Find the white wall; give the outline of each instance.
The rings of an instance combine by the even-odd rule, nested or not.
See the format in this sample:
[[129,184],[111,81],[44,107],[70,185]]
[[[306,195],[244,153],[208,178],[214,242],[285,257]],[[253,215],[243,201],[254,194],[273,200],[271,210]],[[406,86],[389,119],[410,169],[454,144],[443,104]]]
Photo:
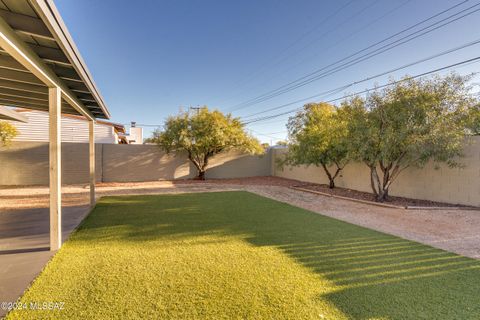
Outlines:
[[143,128],[139,127],[130,127],[129,132],[128,141],[129,139],[130,144],[143,144]]

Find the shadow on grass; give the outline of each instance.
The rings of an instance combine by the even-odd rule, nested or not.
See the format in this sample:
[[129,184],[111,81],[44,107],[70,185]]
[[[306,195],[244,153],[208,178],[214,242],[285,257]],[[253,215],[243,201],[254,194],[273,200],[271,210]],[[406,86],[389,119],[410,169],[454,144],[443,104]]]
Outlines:
[[107,197],[102,200],[94,211],[84,222],[75,237],[75,241],[91,241],[97,243],[112,241],[154,243],[158,239],[180,241],[197,236],[210,235],[240,237],[254,246],[269,246],[280,250],[301,265],[320,276],[333,282],[338,290],[319,297],[330,301],[346,315],[355,319],[383,318],[394,319],[480,319],[480,262],[417,243],[346,223],[301,209],[245,192],[224,192],[154,196]]

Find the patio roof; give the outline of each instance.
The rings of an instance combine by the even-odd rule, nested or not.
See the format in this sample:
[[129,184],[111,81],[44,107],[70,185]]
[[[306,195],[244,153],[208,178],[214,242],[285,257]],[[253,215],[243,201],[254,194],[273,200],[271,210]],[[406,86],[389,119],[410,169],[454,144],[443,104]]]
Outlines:
[[95,204],[95,122],[97,118],[110,119],[110,114],[92,78],[52,0],[0,0],[0,105],[19,107],[49,111],[49,171],[50,223],[50,250],[58,250],[62,242],[62,220],[61,184],[62,180],[61,161],[61,121],[62,113],[80,115],[88,119],[89,132],[90,199],[92,208]]
[[0,8],[0,104],[40,110],[48,110],[48,87],[56,86],[62,89],[62,113],[75,114],[80,114],[89,118],[97,118],[110,119],[110,114],[92,78],[61,17],[52,0],[1,0]]

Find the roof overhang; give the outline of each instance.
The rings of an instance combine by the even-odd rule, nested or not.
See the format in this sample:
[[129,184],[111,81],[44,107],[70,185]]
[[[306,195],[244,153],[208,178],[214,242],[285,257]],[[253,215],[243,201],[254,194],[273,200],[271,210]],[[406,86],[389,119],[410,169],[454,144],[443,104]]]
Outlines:
[[62,112],[72,114],[79,114],[91,119],[96,118],[110,119],[110,114],[84,62],[54,4],[52,0],[1,0],[0,5],[0,104],[39,110],[48,110],[48,87],[59,87],[62,92]]
[[23,122],[28,122],[28,118],[21,114],[11,109],[1,106],[0,107],[0,120],[7,120]]

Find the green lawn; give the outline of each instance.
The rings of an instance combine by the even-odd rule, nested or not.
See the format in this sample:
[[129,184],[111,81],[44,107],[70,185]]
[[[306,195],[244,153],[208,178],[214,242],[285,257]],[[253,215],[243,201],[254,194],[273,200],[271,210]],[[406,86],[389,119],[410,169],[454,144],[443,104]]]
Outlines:
[[152,196],[107,197],[103,199],[53,259],[21,299],[23,303],[52,301],[65,303],[63,310],[51,311],[18,310],[9,314],[7,319],[148,319],[199,319],[203,318],[224,319],[256,318],[265,319],[480,319],[480,262],[430,247],[346,223],[246,192],[210,193]]

